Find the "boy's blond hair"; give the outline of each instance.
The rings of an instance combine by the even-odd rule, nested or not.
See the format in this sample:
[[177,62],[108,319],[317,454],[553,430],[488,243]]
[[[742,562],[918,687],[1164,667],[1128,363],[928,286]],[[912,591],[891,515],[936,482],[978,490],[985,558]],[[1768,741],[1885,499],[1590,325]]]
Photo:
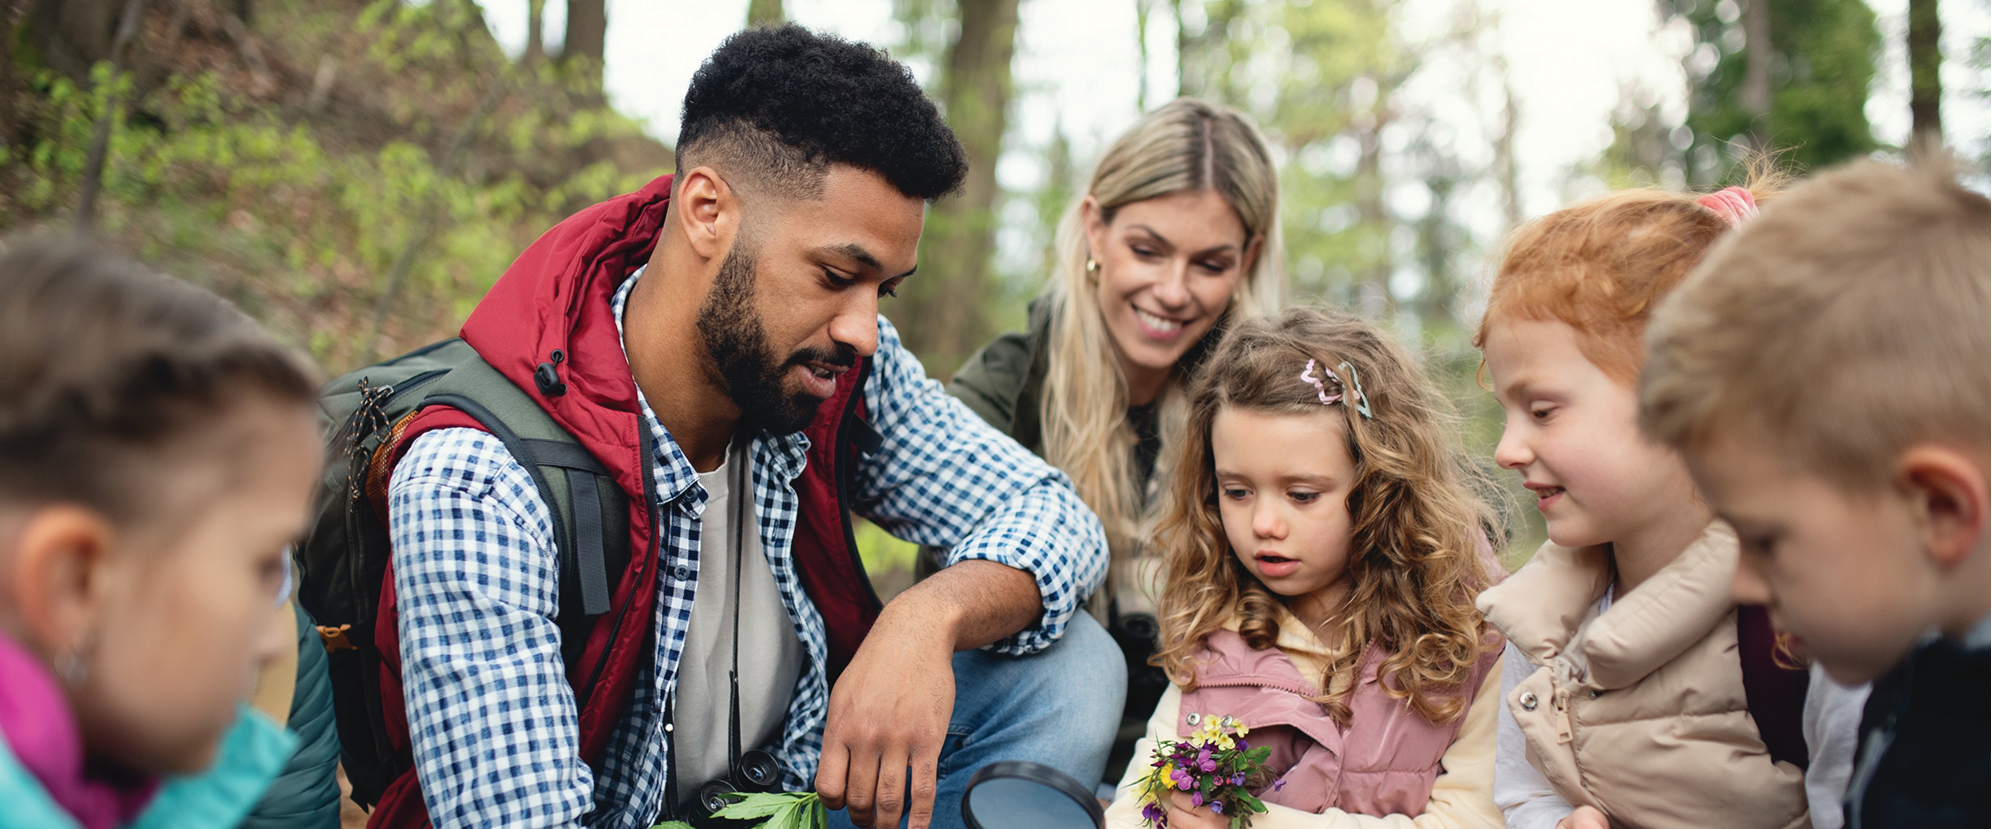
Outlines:
[[1916,440],[1987,443],[1992,390],[1992,213],[1986,198],[1958,186],[1947,163],[1929,160],[1907,168],[1868,160],[1840,167],[1790,190],[1756,219],[1722,241],[1655,313],[1647,334],[1649,357],[1640,381],[1642,426],[1657,439],[1679,448],[1701,444],[1718,430],[1755,429],[1792,468],[1816,474],[1851,490],[1866,491],[1883,484],[1898,453]]

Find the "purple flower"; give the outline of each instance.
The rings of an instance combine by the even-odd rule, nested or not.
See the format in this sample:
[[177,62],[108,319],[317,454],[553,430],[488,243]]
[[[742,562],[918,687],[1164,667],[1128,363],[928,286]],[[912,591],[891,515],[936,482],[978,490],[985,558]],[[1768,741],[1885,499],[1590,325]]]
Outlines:
[[1281,779],[1274,782],[1273,787],[1274,791],[1278,791],[1282,789],[1285,783],[1284,779]]
[[1242,786],[1245,778],[1245,776],[1242,772],[1234,775],[1230,778],[1230,784],[1234,786]]
[[1204,805],[1204,797],[1200,791],[1193,794],[1192,799],[1193,805],[1199,806]]
[[1213,813],[1219,814],[1223,814],[1223,802],[1214,800],[1208,805]]
[[1240,738],[1235,741],[1236,749],[1240,752],[1247,751],[1250,747],[1246,739]]
[[1153,822],[1160,820],[1165,818],[1166,814],[1157,804],[1150,803],[1144,805],[1142,809],[1142,815],[1144,819]]

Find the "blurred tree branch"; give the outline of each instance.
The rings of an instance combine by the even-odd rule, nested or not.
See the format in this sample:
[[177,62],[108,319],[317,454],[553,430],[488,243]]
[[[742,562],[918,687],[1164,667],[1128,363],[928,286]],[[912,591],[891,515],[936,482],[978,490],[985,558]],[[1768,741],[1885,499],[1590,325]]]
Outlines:
[[80,231],[91,229],[95,221],[96,204],[101,190],[103,169],[107,158],[112,127],[121,107],[117,92],[119,80],[124,68],[127,49],[137,34],[143,16],[145,0],[127,0],[111,47],[109,85],[105,91],[103,109],[97,120],[84,169],[77,208],[73,220],[74,227]]

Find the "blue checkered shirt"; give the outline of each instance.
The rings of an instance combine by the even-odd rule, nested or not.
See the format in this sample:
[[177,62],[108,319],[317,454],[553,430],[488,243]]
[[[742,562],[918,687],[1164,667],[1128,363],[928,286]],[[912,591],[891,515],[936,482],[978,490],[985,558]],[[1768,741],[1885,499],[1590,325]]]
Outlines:
[[[616,725],[598,770],[580,760],[576,703],[564,676],[557,629],[558,569],[551,514],[528,473],[493,436],[473,429],[442,429],[419,436],[395,470],[390,485],[390,517],[405,702],[417,771],[432,821],[438,828],[535,826],[646,827],[664,798],[666,759],[661,703],[673,690],[698,581],[701,517],[707,498],[692,466],[638,391],[643,420],[655,438],[652,471],[661,516],[654,670],[637,682],[632,703]],[[990,427],[928,378],[887,320],[879,318],[879,345],[864,393],[870,421],[885,440],[858,465],[852,507],[894,535],[916,543],[951,548],[949,562],[988,559],[1033,574],[1045,611],[1036,625],[989,647],[1010,654],[1030,654],[1057,640],[1082,602],[1104,579],[1108,560],[1102,529],[1059,472]],[[811,786],[819,758],[829,695],[825,622],[800,585],[790,547],[799,504],[792,483],[805,467],[806,437],[761,433],[750,447],[755,508],[763,549],[808,660],[791,694],[777,755],[792,791]],[[613,298],[618,328],[634,275]],[[680,781],[685,797],[697,781]]]

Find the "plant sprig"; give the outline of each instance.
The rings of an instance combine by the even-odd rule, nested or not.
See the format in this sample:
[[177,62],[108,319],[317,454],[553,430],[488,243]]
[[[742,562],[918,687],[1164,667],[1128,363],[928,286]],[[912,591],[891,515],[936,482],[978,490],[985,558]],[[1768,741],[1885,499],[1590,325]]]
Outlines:
[[[724,796],[735,801],[713,813],[713,817],[734,820],[760,820],[759,829],[828,829],[827,810],[816,793],[744,793],[734,792]],[[669,821],[656,825],[651,829],[693,829],[690,824],[682,821]]]

